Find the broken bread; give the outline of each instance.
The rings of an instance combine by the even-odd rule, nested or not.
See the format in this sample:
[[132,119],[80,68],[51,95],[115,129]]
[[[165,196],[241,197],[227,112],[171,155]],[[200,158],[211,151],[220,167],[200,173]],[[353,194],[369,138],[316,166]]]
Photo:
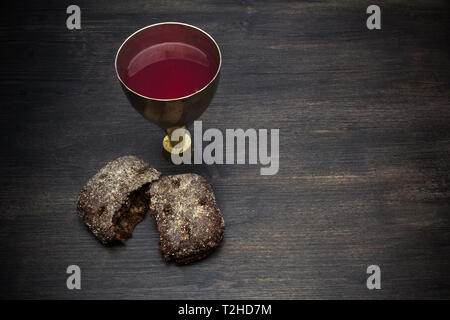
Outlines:
[[148,209],[148,186],[154,181],[159,179],[161,173],[139,158],[135,156],[123,156],[108,163],[93,176],[82,189],[77,200],[77,212],[84,222],[99,240],[105,244],[118,241],[123,243],[130,237],[136,225],[143,220],[144,216]]
[[179,174],[181,175],[164,176],[151,184],[149,189],[150,197],[150,214],[155,218],[158,230],[160,234],[159,248],[167,262],[173,261],[177,264],[184,264],[201,259],[210,254],[213,250],[222,241],[224,230],[224,220],[216,203],[214,194],[211,187],[204,178],[196,174]]

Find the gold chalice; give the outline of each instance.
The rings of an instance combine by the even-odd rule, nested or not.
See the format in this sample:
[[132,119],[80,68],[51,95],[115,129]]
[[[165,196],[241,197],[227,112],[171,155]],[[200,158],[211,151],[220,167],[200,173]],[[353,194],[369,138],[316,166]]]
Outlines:
[[161,127],[167,134],[163,140],[163,147],[169,154],[173,152],[182,153],[190,148],[192,139],[186,134],[179,141],[172,141],[169,136],[176,128],[185,128],[201,115],[209,105],[217,89],[222,59],[220,50],[217,44],[211,36],[202,30],[194,26],[176,22],[164,22],[145,27],[135,32],[125,40],[118,50],[115,59],[115,67],[117,76],[126,95],[131,104],[143,117]]

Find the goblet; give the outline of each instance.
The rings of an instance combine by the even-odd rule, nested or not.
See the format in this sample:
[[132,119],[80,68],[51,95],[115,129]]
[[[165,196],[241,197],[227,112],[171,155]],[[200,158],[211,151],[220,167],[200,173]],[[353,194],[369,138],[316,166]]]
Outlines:
[[220,50],[214,39],[204,31],[194,26],[177,22],[164,22],[145,27],[137,31],[128,37],[118,49],[115,60],[115,69],[122,88],[132,106],[145,118],[165,130],[167,134],[163,140],[163,148],[169,153],[184,153],[191,145],[191,138],[186,133],[179,141],[172,141],[169,136],[176,128],[185,128],[201,115],[209,105],[217,89],[222,59]]

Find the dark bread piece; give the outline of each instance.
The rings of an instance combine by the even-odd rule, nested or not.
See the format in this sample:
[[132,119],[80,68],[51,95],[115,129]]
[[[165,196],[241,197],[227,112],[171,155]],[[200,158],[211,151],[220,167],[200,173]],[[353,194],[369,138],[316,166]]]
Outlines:
[[130,237],[135,226],[143,219],[148,207],[148,187],[150,183],[160,178],[161,173],[139,158],[134,156],[125,156],[116,159],[108,163],[96,174],[92,177],[82,189],[77,200],[77,210],[79,215],[94,234],[101,242],[105,244],[117,241],[123,242]]
[[180,174],[182,175],[165,176],[150,185],[150,214],[155,218],[160,235],[159,248],[167,262],[173,261],[177,264],[185,264],[203,258],[213,251],[223,238],[224,228],[224,220],[216,203],[212,188],[204,178],[196,174]]

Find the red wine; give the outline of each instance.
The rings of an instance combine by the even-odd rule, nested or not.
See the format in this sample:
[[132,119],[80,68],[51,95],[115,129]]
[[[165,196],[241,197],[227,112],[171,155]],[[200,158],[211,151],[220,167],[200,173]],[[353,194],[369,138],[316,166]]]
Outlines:
[[149,98],[164,99],[175,99],[192,94],[200,90],[208,84],[213,78],[217,70],[217,65],[212,62],[210,57],[206,53],[199,49],[188,44],[180,42],[166,42],[148,47],[137,54],[130,62],[127,68],[125,83],[134,91]]

